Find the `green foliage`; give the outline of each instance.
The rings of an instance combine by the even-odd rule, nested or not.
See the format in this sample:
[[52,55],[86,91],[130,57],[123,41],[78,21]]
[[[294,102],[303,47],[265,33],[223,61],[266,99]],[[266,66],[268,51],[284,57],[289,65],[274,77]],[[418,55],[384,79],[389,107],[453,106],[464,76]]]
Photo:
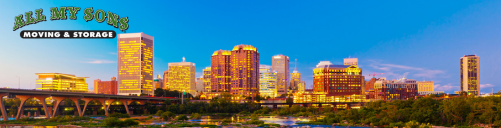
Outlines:
[[164,112],[162,110],[158,110],[156,114],[155,115],[160,117]]
[[108,117],[122,118],[129,118],[131,117],[127,114],[118,113],[114,113],[112,114]]
[[257,125],[264,124],[264,121],[260,121],[258,115],[253,114],[251,117],[251,120],[244,123],[245,124],[253,124]]
[[66,115],[68,116],[58,116],[48,119],[47,118],[47,122],[67,122],[72,121],[87,120],[91,118],[89,117],[84,117],[76,116],[72,116]]
[[185,115],[180,115],[175,118],[177,121],[183,121],[188,120],[188,117]]
[[197,113],[191,113],[193,114],[189,117],[192,119],[201,119],[201,115]]
[[175,114],[169,111],[165,111],[167,112],[163,112],[160,117],[165,120],[169,120],[174,117],[175,117]]
[[122,121],[117,118],[113,117],[109,117],[104,120],[104,124],[107,126],[112,127],[122,127],[135,126],[139,124],[140,123],[132,119],[127,119],[123,121]]

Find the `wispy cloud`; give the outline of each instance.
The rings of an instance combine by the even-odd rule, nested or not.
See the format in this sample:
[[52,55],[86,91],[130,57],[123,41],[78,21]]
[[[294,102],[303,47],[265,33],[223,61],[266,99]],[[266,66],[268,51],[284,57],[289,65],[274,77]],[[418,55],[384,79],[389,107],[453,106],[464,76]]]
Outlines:
[[83,62],[83,63],[98,64],[114,63],[117,63],[115,61],[105,60],[94,60],[90,61]]
[[195,72],[195,77],[198,78],[203,77],[203,72]]
[[395,64],[381,63],[378,61],[373,61],[369,66],[373,68],[374,69],[379,70],[385,74],[385,76],[398,77],[400,78],[409,76],[409,73],[412,77],[427,78],[434,78],[438,75],[441,74],[445,74],[445,71],[439,70],[435,70],[417,67],[408,66]]
[[437,84],[436,83],[434,87],[435,91],[447,91],[456,90],[460,90],[459,86],[453,86],[451,85],[453,84],[449,83],[445,85]]
[[480,84],[480,88],[490,88],[495,86],[491,84]]
[[108,52],[110,53],[108,54],[117,55],[117,53],[115,52]]

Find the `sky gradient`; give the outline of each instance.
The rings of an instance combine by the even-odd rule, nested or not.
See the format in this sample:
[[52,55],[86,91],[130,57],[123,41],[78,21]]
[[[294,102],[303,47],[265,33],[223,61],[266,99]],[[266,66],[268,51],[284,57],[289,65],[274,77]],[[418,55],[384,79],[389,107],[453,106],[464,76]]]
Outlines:
[[[330,61],[334,64],[342,64],[343,58],[353,57],[359,59],[359,64],[366,79],[371,72],[386,73],[380,76],[389,79],[398,79],[403,77],[419,80],[434,80],[435,90],[450,93],[460,90],[460,56],[474,54],[480,57],[480,76],[481,92],[501,91],[499,76],[501,60],[501,37],[501,1],[330,1],[302,1],[288,0],[266,1],[233,1],[229,0],[205,1],[111,1],[79,2],[57,0],[55,1],[0,1],[0,18],[0,37],[0,87],[18,87],[18,75],[21,80],[21,88],[35,88],[36,73],[54,72],[72,74],[79,76],[90,77],[87,81],[93,90],[93,79],[109,80],[117,74],[116,54],[117,50],[116,39],[21,39],[18,34],[23,30],[113,30],[120,34],[121,31],[104,23],[99,23],[94,20],[87,22],[83,20],[83,9],[90,7],[112,12],[129,19],[129,29],[125,32],[130,33],[142,32],[155,37],[154,54],[154,75],[161,74],[168,68],[168,62],[181,62],[183,55],[188,62],[196,63],[197,77],[201,76],[202,69],[210,65],[210,57],[214,51],[221,49],[228,50],[239,44],[247,44],[255,46],[259,52],[261,64],[270,65],[272,56],[279,54],[288,55],[291,59],[291,72],[294,68],[294,59],[298,60],[297,67],[308,87],[312,87],[312,69],[321,61]],[[42,8],[48,20],[12,31],[15,16]],[[50,20],[50,7],[70,6],[81,7],[76,20]]]

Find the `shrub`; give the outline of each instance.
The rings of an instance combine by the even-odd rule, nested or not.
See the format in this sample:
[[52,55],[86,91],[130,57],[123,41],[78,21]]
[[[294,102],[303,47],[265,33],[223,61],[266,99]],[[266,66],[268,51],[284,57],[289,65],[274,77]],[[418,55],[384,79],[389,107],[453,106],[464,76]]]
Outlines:
[[108,117],[122,118],[129,118],[131,117],[127,114],[117,113],[113,113],[115,114],[112,114]]
[[191,113],[193,114],[189,117],[192,119],[201,119],[201,115],[197,113]]
[[179,121],[183,121],[188,120],[188,117],[185,115],[180,115],[176,117],[176,120]]
[[112,127],[122,127],[135,126],[139,124],[140,123],[132,119],[127,119],[123,121],[120,121],[118,118],[114,117],[109,117],[104,120],[104,124],[107,126]]

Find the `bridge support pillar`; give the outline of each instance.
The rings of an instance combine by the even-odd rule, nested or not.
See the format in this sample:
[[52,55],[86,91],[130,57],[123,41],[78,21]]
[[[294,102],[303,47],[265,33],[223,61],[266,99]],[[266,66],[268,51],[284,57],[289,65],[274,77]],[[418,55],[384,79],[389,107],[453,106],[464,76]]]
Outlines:
[[126,112],[130,117],[131,113],[129,111],[128,105],[130,100],[132,99],[120,99],[119,101],[123,103],[126,110]]
[[58,107],[60,104],[64,99],[68,99],[72,100],[75,104],[78,111],[79,115],[82,115],[80,114],[81,112],[79,103],[79,99],[83,98],[81,97],[66,97],[56,96],[52,96],[52,98],[56,100],[56,104],[54,104],[54,111],[52,117],[56,117],[54,116],[58,115],[59,111],[59,108]]
[[88,103],[93,100],[99,101],[103,106],[103,107],[105,110],[105,115],[108,116],[108,113],[106,107],[107,109],[106,104],[106,100],[110,99],[108,98],[82,98],[83,101],[85,101],[84,107],[82,111],[81,116],[84,116]]
[[8,119],[7,113],[3,102],[3,98],[4,96],[8,96],[8,93],[0,93],[0,107],[3,120],[3,121],[7,121]]
[[273,110],[277,110],[278,109],[278,105],[274,104],[273,106]]
[[21,102],[20,106],[18,108],[18,112],[15,118],[17,121],[23,113],[22,114],[24,107],[24,105],[27,99],[31,98],[35,98],[40,100],[40,101],[44,107],[47,119],[49,117],[48,114],[46,105],[45,98],[49,97],[49,95],[16,95],[16,98],[19,98]]
[[319,113],[320,112],[323,110],[322,105],[323,104],[318,104]]

